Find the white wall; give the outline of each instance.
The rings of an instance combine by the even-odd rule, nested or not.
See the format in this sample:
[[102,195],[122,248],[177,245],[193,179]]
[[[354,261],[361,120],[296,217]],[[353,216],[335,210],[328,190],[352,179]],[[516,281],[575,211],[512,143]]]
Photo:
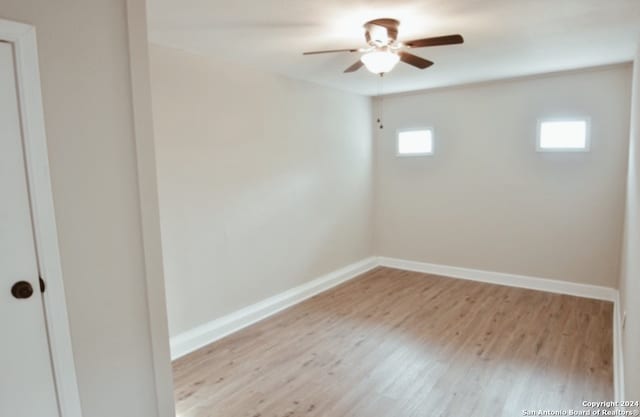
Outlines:
[[621,312],[626,312],[627,320],[622,334],[623,340],[625,387],[626,400],[632,400],[640,398],[640,338],[640,46],[634,64],[633,79],[631,124],[629,158],[629,169],[627,183],[627,192],[624,245],[620,286]]
[[172,336],[369,256],[371,252],[371,202],[372,194],[371,105],[369,99],[289,79],[159,46],[151,46],[152,89],[158,162],[160,211],[163,238],[170,331]]
[[149,325],[136,156],[136,144],[132,116],[132,94],[129,61],[129,35],[127,28],[126,0],[63,1],[19,0],[1,0],[0,12],[3,18],[35,25],[37,33],[42,87],[53,191],[65,288],[83,416],[97,417],[130,416],[158,416]]
[[[376,215],[375,254],[425,262],[615,287],[619,273],[629,119],[630,67],[625,65],[606,68],[481,84],[389,97],[384,99],[383,114],[384,129],[376,136]],[[586,115],[591,117],[592,145],[589,153],[536,153],[536,123],[537,117]],[[395,154],[395,129],[423,125],[435,128],[435,155],[429,157],[397,158]]]

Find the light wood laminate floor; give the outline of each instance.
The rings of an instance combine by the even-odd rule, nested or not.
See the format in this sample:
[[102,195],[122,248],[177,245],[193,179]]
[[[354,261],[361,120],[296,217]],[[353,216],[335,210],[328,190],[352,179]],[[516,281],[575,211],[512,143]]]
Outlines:
[[173,362],[178,417],[406,417],[447,416],[510,417],[521,416],[523,409],[580,409],[581,400],[612,400],[612,304],[607,302],[435,276],[386,268],[377,268],[356,279],[330,290]]

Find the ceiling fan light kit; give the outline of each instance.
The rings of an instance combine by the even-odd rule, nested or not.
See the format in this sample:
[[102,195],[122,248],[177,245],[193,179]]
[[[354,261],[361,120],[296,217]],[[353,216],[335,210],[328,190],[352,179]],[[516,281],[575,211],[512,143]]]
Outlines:
[[375,50],[370,52],[365,53],[360,59],[366,68],[371,72],[375,74],[383,74],[391,71],[400,60],[400,56],[387,50]]
[[359,52],[363,53],[360,59],[345,70],[345,73],[355,72],[364,66],[371,72],[375,74],[383,74],[392,70],[399,61],[403,62],[419,69],[425,69],[434,64],[430,61],[406,51],[406,49],[447,45],[460,44],[464,42],[463,37],[458,34],[426,38],[403,42],[397,41],[399,21],[391,18],[381,18],[364,23],[366,47],[362,48],[338,49],[322,51],[304,52],[303,55],[310,55],[339,52]]

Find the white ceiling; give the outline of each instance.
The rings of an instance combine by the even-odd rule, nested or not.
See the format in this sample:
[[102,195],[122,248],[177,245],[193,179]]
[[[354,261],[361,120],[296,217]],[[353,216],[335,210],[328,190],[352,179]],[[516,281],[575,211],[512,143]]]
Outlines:
[[364,46],[362,23],[375,18],[389,17],[401,20],[399,41],[431,36],[460,33],[466,38],[463,45],[415,49],[411,51],[435,62],[434,66],[422,71],[401,63],[383,79],[383,93],[393,93],[629,61],[640,38],[640,0],[324,0],[149,0],[149,26],[151,42],[220,58],[222,62],[238,62],[287,76],[362,94],[376,95],[379,88],[378,77],[363,69],[353,74],[343,74],[343,70],[359,58],[359,54],[353,53],[302,56],[303,51]]

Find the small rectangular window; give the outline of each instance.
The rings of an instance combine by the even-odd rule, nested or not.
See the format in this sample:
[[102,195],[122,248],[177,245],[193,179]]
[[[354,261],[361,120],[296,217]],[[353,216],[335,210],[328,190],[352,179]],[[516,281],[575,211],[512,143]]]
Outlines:
[[538,132],[537,151],[589,151],[589,119],[581,119],[559,120],[542,120],[538,121]]
[[397,132],[397,156],[408,156],[429,155],[433,154],[433,133],[432,129],[413,129],[409,130],[401,130]]

